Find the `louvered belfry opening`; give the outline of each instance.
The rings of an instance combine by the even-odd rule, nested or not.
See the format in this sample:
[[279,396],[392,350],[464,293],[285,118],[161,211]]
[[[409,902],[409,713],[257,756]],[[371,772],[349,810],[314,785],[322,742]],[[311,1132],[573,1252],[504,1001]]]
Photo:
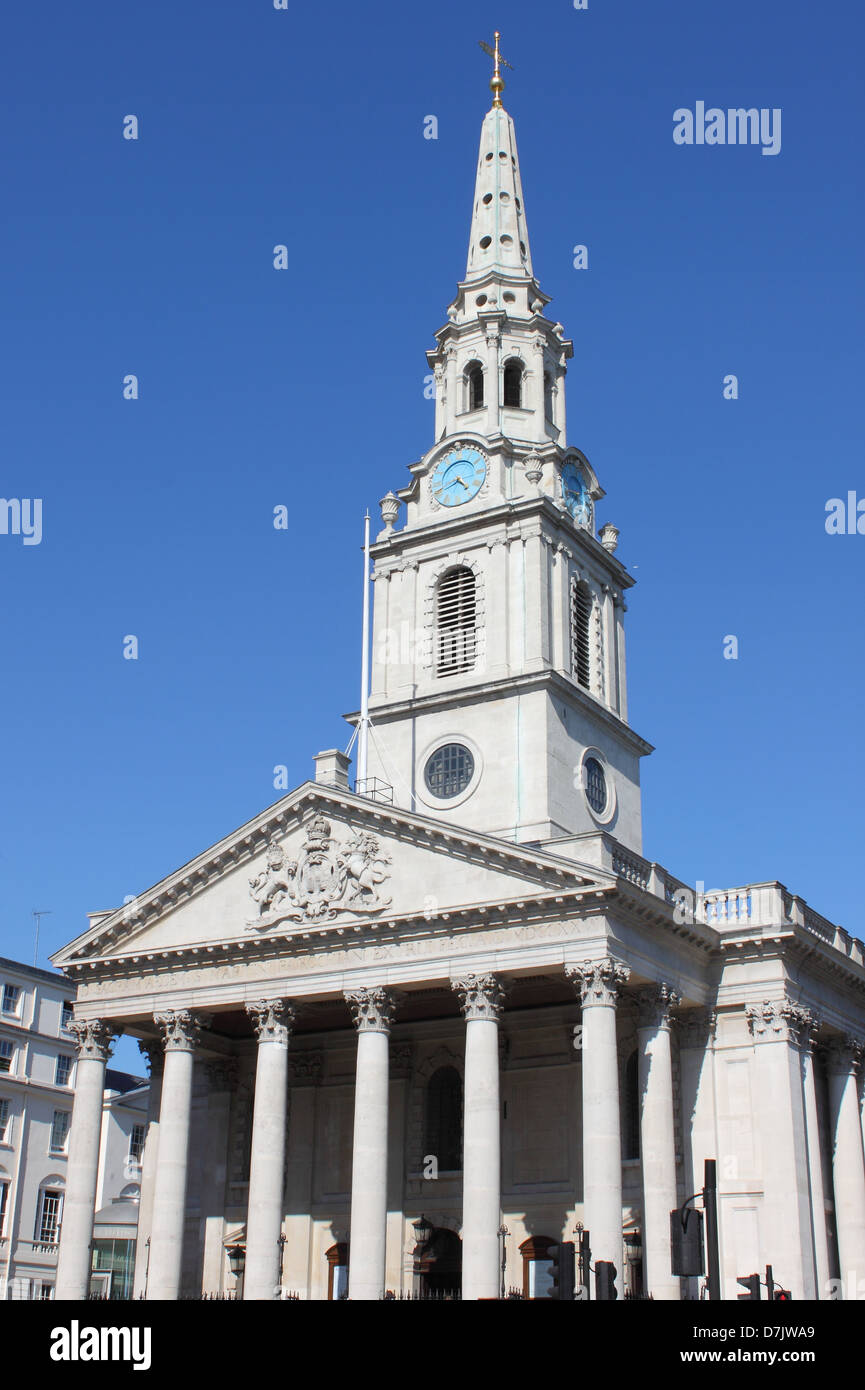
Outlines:
[[436,599],[436,673],[441,677],[471,670],[475,665],[477,641],[476,617],[477,613],[475,576],[468,567],[462,566],[448,571],[438,583]]
[[480,363],[474,362],[468,368],[466,374],[468,400],[466,404],[469,411],[473,411],[482,408],[484,404],[484,378],[483,369]]
[[571,594],[571,628],[572,670],[577,683],[588,690],[591,682],[590,629],[592,606],[591,594],[586,583],[572,579]]
[[522,383],[523,371],[521,363],[515,360],[510,360],[505,364],[503,378],[503,406],[508,407],[522,407]]

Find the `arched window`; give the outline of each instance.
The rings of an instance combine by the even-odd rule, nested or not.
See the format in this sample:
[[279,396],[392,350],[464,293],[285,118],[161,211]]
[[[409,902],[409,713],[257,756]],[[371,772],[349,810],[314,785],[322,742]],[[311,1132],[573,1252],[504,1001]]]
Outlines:
[[40,1185],[37,1203],[34,1233],[34,1244],[46,1247],[54,1247],[58,1244],[63,1205],[65,1183],[63,1177],[57,1174],[45,1178]]
[[471,670],[475,664],[477,640],[476,583],[472,570],[463,565],[447,571],[439,581],[436,592],[436,623],[435,666],[437,675],[443,676]]
[[135,1183],[131,1183],[122,1188],[118,1196],[118,1201],[136,1203],[140,1202],[140,1185]]
[[324,1254],[328,1264],[328,1286],[327,1299],[331,1301],[348,1299],[348,1248],[346,1242],[338,1242],[330,1247]]
[[635,1048],[626,1061],[624,1075],[623,1114],[622,1141],[622,1159],[638,1159],[640,1155],[640,1115],[638,1073],[638,1053]]
[[590,633],[592,609],[592,597],[588,586],[585,582],[574,579],[571,586],[571,641],[572,673],[577,683],[588,690],[591,685],[591,650]]
[[512,359],[505,363],[503,383],[503,406],[508,407],[522,407],[522,387],[523,369],[520,361]]
[[469,411],[480,409],[484,406],[484,375],[482,366],[480,362],[474,361],[467,366],[465,373],[465,408]]
[[523,1261],[523,1298],[528,1299],[551,1298],[555,1293],[553,1282],[553,1255],[558,1242],[552,1238],[541,1236],[531,1236],[519,1246]]
[[435,1156],[439,1171],[456,1171],[462,1169],[462,1080],[458,1071],[453,1066],[441,1066],[429,1078],[426,1094],[424,1138],[424,1157]]

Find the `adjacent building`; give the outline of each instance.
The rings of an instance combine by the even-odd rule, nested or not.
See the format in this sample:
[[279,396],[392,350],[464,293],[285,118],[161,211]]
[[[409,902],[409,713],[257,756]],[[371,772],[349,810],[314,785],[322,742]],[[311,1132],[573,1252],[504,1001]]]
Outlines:
[[[77,1069],[77,1041],[71,1030],[75,989],[59,974],[0,957],[0,1298],[45,1299],[53,1298],[67,1184],[68,1157]],[[141,1080],[106,1068],[102,1106],[101,1163],[97,1178],[101,1207],[122,1202],[127,1242],[131,1241],[134,1258],[142,1152],[147,1111],[147,1084]],[[93,1248],[104,1263],[109,1233],[98,1230],[98,1221]],[[113,1237],[110,1255],[116,1259]]]

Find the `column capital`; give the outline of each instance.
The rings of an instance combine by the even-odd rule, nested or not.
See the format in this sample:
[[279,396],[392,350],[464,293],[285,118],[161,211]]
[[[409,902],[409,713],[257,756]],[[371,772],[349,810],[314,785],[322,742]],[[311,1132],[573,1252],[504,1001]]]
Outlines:
[[588,960],[578,964],[570,964],[565,967],[565,973],[579,994],[582,1007],[603,1005],[609,1007],[615,1007],[618,992],[627,982],[630,976],[630,969],[609,956],[595,961]]
[[451,981],[452,988],[460,997],[460,1005],[467,1021],[479,1019],[499,1021],[506,993],[498,977],[492,974],[469,974]]
[[677,1029],[680,1049],[704,1049],[714,1040],[718,1015],[714,1009],[707,1007],[688,1008],[674,1018]]
[[669,1028],[672,1020],[672,1010],[681,1004],[681,995],[665,982],[659,982],[651,986],[640,990],[636,994],[639,1028]]
[[158,1039],[145,1039],[138,1041],[138,1047],[141,1054],[146,1058],[149,1074],[152,1079],[160,1077],[164,1069],[164,1054],[162,1044]]
[[198,1044],[202,1019],[188,1010],[177,1010],[154,1013],[153,1018],[162,1033],[164,1052],[192,1052]]
[[283,998],[253,1000],[245,1004],[245,1010],[250,1019],[259,1044],[272,1043],[287,1046],[295,1018],[295,1009],[289,1001]]
[[826,1051],[828,1071],[833,1074],[848,1075],[854,1073],[861,1067],[865,1053],[865,1044],[857,1035],[845,1034],[827,1039]]
[[395,1013],[396,1003],[394,992],[381,987],[373,987],[344,992],[344,996],[352,1011],[353,1021],[358,1032],[379,1032],[388,1034]]
[[812,1016],[809,1011],[784,998],[765,1000],[758,1005],[751,1005],[746,1010],[748,1025],[754,1040],[758,1042],[773,1041],[783,1041],[798,1046],[805,1042],[810,1027]]
[[67,1030],[76,1040],[78,1060],[93,1060],[107,1062],[112,1053],[114,1037],[118,1030],[115,1025],[103,1020],[73,1020],[67,1026]]

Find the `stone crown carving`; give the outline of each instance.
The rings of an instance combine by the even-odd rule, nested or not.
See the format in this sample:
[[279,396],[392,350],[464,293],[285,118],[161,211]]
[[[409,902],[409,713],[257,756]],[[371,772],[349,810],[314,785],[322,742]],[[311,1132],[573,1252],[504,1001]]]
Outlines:
[[355,914],[377,913],[389,906],[392,899],[381,895],[380,886],[390,875],[390,857],[382,850],[377,837],[362,830],[343,845],[333,840],[331,824],[323,815],[315,815],[307,829],[307,838],[296,860],[291,859],[276,835],[271,837],[262,870],[250,881],[250,895],[258,908],[258,916],[246,924],[249,930],[266,930],[284,920],[330,920],[343,912]]
[[638,1026],[642,1028],[666,1028],[670,1026],[672,1010],[681,1003],[681,995],[675,991],[666,982],[659,982],[657,985],[640,990],[637,994]]
[[180,1010],[154,1014],[154,1021],[162,1033],[165,1052],[180,1051],[193,1051],[198,1044],[202,1020],[187,1010]]
[[246,1013],[251,1019],[253,1028],[259,1043],[276,1043],[287,1047],[295,1016],[295,1011],[290,1002],[284,999],[250,1001],[245,1005]]
[[118,1031],[110,1024],[101,1020],[91,1020],[85,1021],[73,1020],[67,1026],[67,1030],[75,1037],[79,1060],[107,1061],[112,1054],[114,1034]]
[[396,1001],[392,992],[382,988],[363,988],[353,991],[345,991],[344,996],[352,1011],[354,1023],[359,1032],[381,1032],[388,1033],[395,1013]]
[[161,1042],[155,1039],[147,1039],[138,1041],[139,1052],[146,1058],[148,1069],[151,1079],[161,1076],[164,1068],[164,1055]]
[[847,1075],[860,1069],[865,1059],[865,1044],[863,1040],[853,1035],[844,1035],[827,1040],[827,1062],[828,1070],[833,1073]]
[[677,1031],[681,1048],[705,1048],[714,1038],[717,1020],[716,1011],[705,1006],[687,1010],[676,1017]]
[[452,981],[452,988],[460,997],[460,1005],[467,1021],[478,1019],[499,1021],[505,997],[505,991],[497,976],[490,974],[468,974],[463,977]]
[[785,999],[763,1000],[759,1005],[748,1006],[746,1013],[749,1028],[755,1041],[788,1041],[798,1046],[808,1042],[814,1021],[814,1017],[811,1012]]
[[597,961],[588,961],[566,967],[566,975],[577,990],[583,1007],[601,1005],[610,1007],[615,1005],[619,990],[626,984],[630,976],[629,968],[608,957]]

